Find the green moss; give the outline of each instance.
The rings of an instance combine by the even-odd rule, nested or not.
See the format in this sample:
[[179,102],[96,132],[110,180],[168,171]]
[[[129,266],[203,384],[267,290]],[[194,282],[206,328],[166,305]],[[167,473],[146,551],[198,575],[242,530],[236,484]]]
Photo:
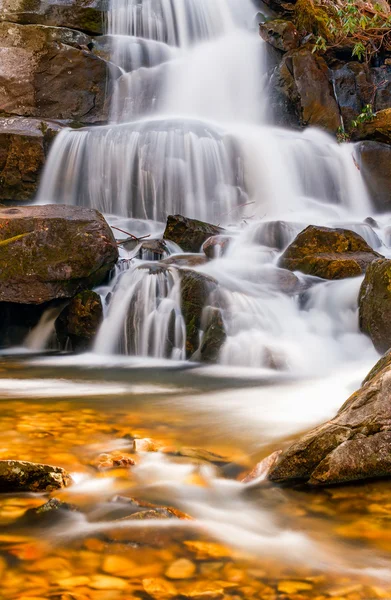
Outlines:
[[318,36],[321,36],[328,40],[329,37],[329,26],[328,28],[329,17],[326,11],[322,8],[316,5],[315,4],[314,0],[297,0],[295,7],[295,20],[297,28],[304,30],[308,33],[312,33]]

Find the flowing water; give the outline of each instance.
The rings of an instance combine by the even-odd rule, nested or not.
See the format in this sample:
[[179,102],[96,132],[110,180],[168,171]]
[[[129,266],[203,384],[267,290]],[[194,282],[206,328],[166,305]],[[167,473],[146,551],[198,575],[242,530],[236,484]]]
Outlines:
[[[259,460],[284,447],[309,428],[333,416],[378,358],[369,340],[358,331],[357,298],[361,278],[327,282],[301,275],[289,289],[277,264],[280,253],[307,224],[347,227],[361,234],[377,251],[389,256],[388,216],[377,217],[378,228],[363,222],[373,211],[350,144],[339,145],[319,130],[289,131],[274,127],[268,104],[269,67],[265,48],[255,29],[255,6],[248,0],[112,0],[107,27],[113,42],[112,60],[121,70],[112,101],[111,121],[107,126],[62,131],[53,144],[37,201],[82,205],[103,211],[111,225],[138,237],[161,238],[167,215],[178,213],[222,225],[231,239],[227,250],[208,262],[188,265],[179,247],[167,243],[164,261],[140,244],[121,252],[121,259],[110,282],[99,288],[106,314],[91,353],[80,355],[45,354],[57,313],[47,312],[21,348],[5,352],[0,361],[0,396],[3,401],[1,458],[18,458],[60,465],[71,471],[76,484],[56,496],[75,507],[59,518],[37,521],[26,510],[42,505],[46,498],[32,494],[0,497],[0,573],[4,574],[0,599],[105,600],[139,598],[345,598],[349,600],[391,597],[391,571],[386,557],[391,548],[389,486],[387,482],[318,491],[280,489],[259,479],[247,484],[240,480]],[[219,305],[227,336],[214,366],[186,360],[186,337],[181,305],[182,266],[214,279],[207,305]],[[128,518],[141,510],[150,510],[150,503],[184,512],[191,518],[168,518],[167,508],[148,521]],[[199,337],[201,345],[209,309],[206,305]]]

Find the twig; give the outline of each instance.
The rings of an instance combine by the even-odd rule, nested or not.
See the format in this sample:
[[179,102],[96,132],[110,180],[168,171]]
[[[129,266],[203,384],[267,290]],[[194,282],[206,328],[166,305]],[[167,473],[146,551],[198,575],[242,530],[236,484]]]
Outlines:
[[[136,241],[141,241],[150,237],[151,234],[148,234],[139,238],[128,232],[124,230],[114,226],[111,228],[119,231],[127,235],[131,238]],[[121,241],[118,241],[116,242],[120,244],[127,241],[129,240],[119,240]]]

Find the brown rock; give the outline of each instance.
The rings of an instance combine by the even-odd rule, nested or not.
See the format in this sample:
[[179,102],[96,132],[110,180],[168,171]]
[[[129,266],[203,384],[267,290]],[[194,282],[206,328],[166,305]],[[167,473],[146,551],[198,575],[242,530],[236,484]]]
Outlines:
[[[107,62],[96,56],[87,49],[91,39],[84,34],[70,29],[32,25],[23,25],[7,23],[0,23],[0,51],[2,68],[0,79],[0,104],[3,114],[50,119],[70,120],[85,123],[95,123],[107,121],[111,89],[106,87],[109,79],[109,67]],[[115,69],[111,69],[112,74],[116,73]]]
[[108,3],[103,0],[62,0],[60,4],[57,0],[2,0],[0,11],[0,20],[10,22],[24,24],[39,24],[49,26],[67,27],[78,30],[81,30],[91,34],[102,34],[104,30],[105,17],[107,12]]
[[230,243],[231,243],[232,239],[230,236],[224,235],[214,235],[206,240],[203,245],[202,249],[206,256],[210,259],[212,259],[223,256],[226,252]]
[[285,21],[281,19],[274,19],[260,24],[259,29],[262,39],[270,44],[274,47],[285,52],[295,49],[299,46],[299,36],[294,24],[290,21]]
[[31,200],[37,191],[40,175],[51,143],[61,127],[51,122],[18,117],[14,118],[0,118],[0,201],[20,201]]
[[83,350],[88,348],[97,334],[103,318],[103,309],[100,296],[95,292],[90,290],[86,290],[76,295],[60,314],[55,323],[57,337],[62,347],[65,347],[68,339],[69,339],[74,350]]
[[204,242],[210,237],[218,234],[224,231],[223,229],[214,225],[193,219],[186,218],[181,215],[170,215],[167,219],[166,228],[164,234],[164,239],[173,241],[181,247],[181,249],[187,252],[199,252]]
[[59,467],[23,461],[11,460],[0,460],[0,493],[19,492],[50,492],[70,485],[71,479],[65,470]]
[[368,269],[365,277],[360,289],[359,298],[359,322],[361,331],[369,335],[374,345],[378,351],[383,353],[391,347],[391,260],[385,259],[381,259],[373,262]]
[[310,49],[304,47],[287,53],[273,75],[271,83],[272,87],[272,102],[276,108],[276,118],[279,123],[281,119],[278,113],[281,109],[290,115],[301,126],[316,126],[335,133],[340,125],[340,118],[338,106],[334,96],[328,68],[326,63],[322,57],[312,53]]
[[305,481],[313,485],[326,485],[391,476],[391,409],[389,399],[391,391],[391,370],[388,364],[347,400],[334,419],[312,430],[296,442],[284,453],[269,475],[269,479],[280,482]]
[[391,146],[387,144],[373,141],[361,141],[356,146],[356,160],[366,184],[374,206],[379,212],[386,212],[391,210]]
[[279,260],[279,266],[293,271],[297,270],[310,275],[321,277],[325,279],[338,279],[357,276],[363,274],[371,262],[381,256],[370,247],[361,236],[349,230],[341,229],[333,229],[322,227],[309,226],[297,236],[293,243],[288,247]]
[[110,228],[100,213],[90,209],[59,205],[47,205],[9,208],[0,208],[0,301],[27,304],[39,304],[58,298],[70,298],[84,289],[92,287],[102,282],[115,263],[118,257],[118,249]]
[[387,144],[391,144],[391,108],[387,108],[377,112],[375,117],[371,120],[366,121],[358,126],[352,133],[352,139],[357,140],[370,140]]

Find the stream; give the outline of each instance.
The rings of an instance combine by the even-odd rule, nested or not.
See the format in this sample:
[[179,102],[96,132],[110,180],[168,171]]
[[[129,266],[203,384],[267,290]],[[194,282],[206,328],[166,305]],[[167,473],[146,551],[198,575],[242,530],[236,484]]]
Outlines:
[[[329,281],[298,274],[300,294],[283,293],[277,264],[280,254],[308,224],[348,228],[360,234],[375,250],[390,258],[390,215],[376,216],[354,157],[354,144],[339,144],[321,130],[288,131],[274,126],[267,90],[272,66],[265,45],[257,33],[254,3],[244,0],[112,0],[105,43],[110,47],[113,69],[118,69],[109,125],[61,131],[53,144],[41,183],[37,202],[84,206],[101,210],[121,241],[130,233],[138,238],[161,239],[168,214],[179,214],[221,225],[231,240],[225,253],[193,267],[177,244],[167,243],[165,259],[181,256],[185,263],[157,265],[156,258],[138,244],[120,249],[120,260],[109,282],[97,288],[104,305],[104,319],[91,352],[77,355],[58,351],[51,338],[59,310],[51,308],[21,346],[0,353],[1,459],[15,458],[61,466],[71,473],[75,484],[52,495],[72,507],[59,516],[35,519],[30,514],[48,499],[38,494],[0,495],[0,600],[122,600],[157,598],[367,599],[391,597],[391,519],[390,482],[385,481],[317,490],[279,487],[261,479],[242,481],[255,465],[314,426],[332,418],[379,358],[370,340],[359,331],[357,299],[362,277]],[[216,365],[186,361],[186,338],[181,305],[179,271],[187,268],[214,279],[227,335]],[[127,518],[145,509],[164,508],[147,521]],[[114,456],[114,468],[104,468]]]

